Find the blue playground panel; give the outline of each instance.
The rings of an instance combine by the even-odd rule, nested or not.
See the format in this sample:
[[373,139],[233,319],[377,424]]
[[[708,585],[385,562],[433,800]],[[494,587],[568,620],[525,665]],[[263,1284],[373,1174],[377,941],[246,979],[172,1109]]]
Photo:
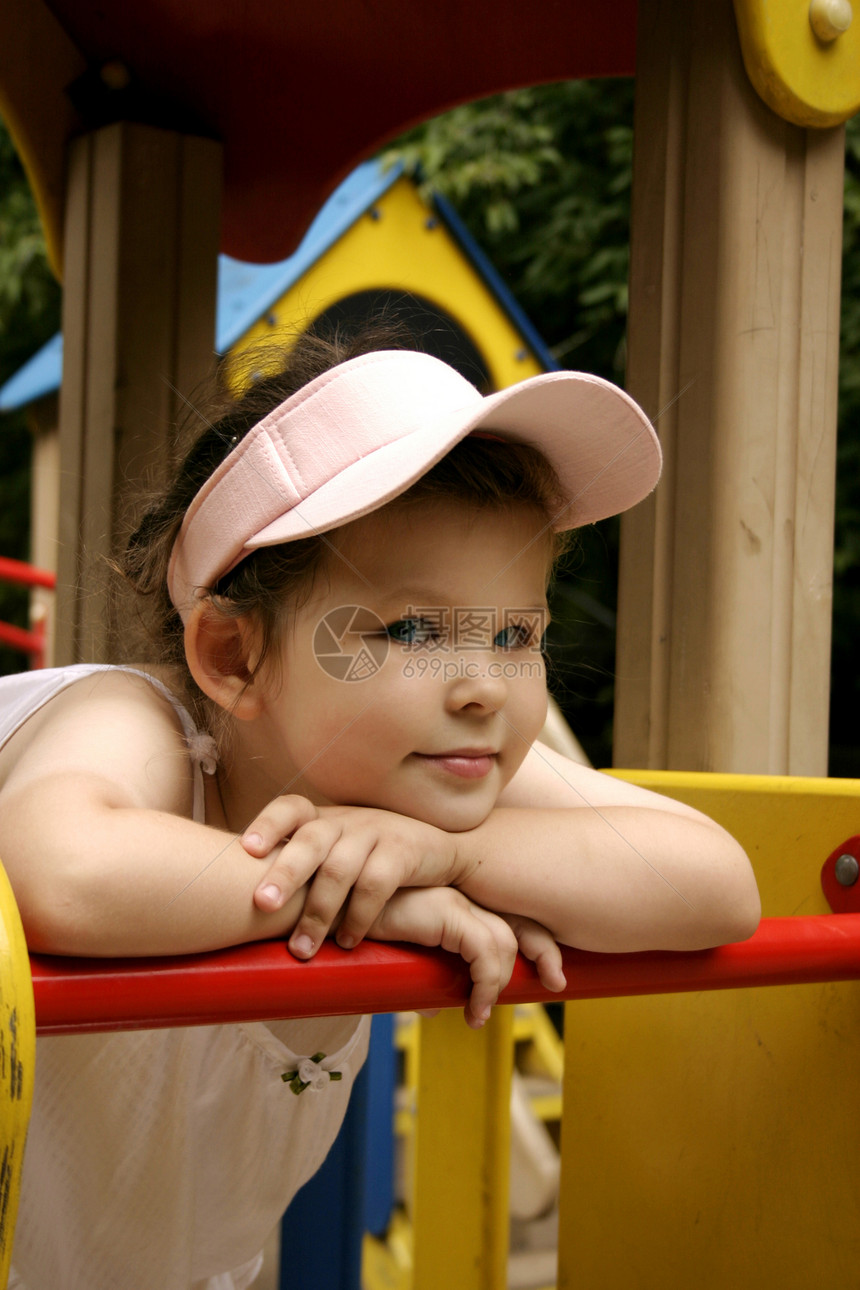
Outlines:
[[356,1080],[343,1126],[321,1170],[297,1193],[281,1224],[280,1290],[308,1284],[316,1290],[360,1290],[362,1241],[365,1230],[381,1237],[387,1228],[393,1204],[394,1148],[393,1122],[396,1069],[393,1015],[380,1015],[373,1018],[368,1059]]

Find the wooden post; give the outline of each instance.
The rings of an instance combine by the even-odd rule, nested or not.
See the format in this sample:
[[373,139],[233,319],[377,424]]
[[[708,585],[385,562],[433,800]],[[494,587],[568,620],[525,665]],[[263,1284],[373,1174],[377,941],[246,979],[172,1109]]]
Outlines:
[[666,472],[655,498],[624,518],[620,570],[615,759],[618,766],[826,775],[844,137],[841,128],[809,132],[783,122],[759,101],[743,69],[731,5],[702,0],[641,0],[637,63],[628,386],[657,422],[666,455]]
[[142,491],[164,481],[173,462],[173,428],[199,383],[213,370],[221,156],[218,143],[122,122],[78,139],[71,147],[66,208],[63,383],[60,407],[61,498],[56,657],[58,663],[119,660],[122,612],[109,594],[109,562],[120,550],[139,510]]
[[[30,560],[36,567],[56,572],[58,553],[58,532],[60,497],[59,437],[58,428],[58,399],[54,393],[38,400],[28,408],[28,422],[32,437],[31,496],[31,532]],[[31,589],[29,614],[31,629],[41,622],[45,629],[44,665],[53,666],[56,617],[54,592],[41,587]]]

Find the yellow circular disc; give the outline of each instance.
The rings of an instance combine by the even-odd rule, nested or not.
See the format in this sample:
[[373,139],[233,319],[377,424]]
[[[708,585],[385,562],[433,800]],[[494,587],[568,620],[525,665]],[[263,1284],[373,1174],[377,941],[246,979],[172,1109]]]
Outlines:
[[804,127],[824,127],[838,125],[860,111],[860,9],[854,14],[848,0],[755,0],[734,0],[744,63],[752,84],[769,107],[785,120]]
[[4,869],[0,863],[0,1170],[0,1287],[6,1287],[11,1257],[26,1137],[32,1100],[35,1057],[35,1014],[28,952],[15,900]]

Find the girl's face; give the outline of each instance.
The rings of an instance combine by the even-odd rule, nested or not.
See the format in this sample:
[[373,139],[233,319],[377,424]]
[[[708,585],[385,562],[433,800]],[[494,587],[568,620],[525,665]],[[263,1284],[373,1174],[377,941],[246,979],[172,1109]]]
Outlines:
[[444,502],[389,506],[330,535],[334,549],[317,579],[310,599],[293,617],[266,684],[259,753],[268,760],[267,777],[279,780],[281,790],[307,795],[318,805],[334,803],[380,807],[414,817],[454,832],[474,827],[488,815],[542,727],[546,712],[545,670],[540,647],[547,620],[546,589],[550,536],[541,533],[544,519],[530,508],[476,511]]

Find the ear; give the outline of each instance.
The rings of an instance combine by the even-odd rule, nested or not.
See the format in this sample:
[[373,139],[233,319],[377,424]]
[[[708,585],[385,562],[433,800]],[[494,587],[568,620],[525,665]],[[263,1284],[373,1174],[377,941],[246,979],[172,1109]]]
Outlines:
[[253,673],[260,654],[257,629],[248,618],[234,618],[218,613],[208,600],[201,600],[193,609],[186,623],[184,637],[186,658],[190,672],[202,691],[230,714],[241,720],[251,720],[261,713],[264,698],[259,680]]

